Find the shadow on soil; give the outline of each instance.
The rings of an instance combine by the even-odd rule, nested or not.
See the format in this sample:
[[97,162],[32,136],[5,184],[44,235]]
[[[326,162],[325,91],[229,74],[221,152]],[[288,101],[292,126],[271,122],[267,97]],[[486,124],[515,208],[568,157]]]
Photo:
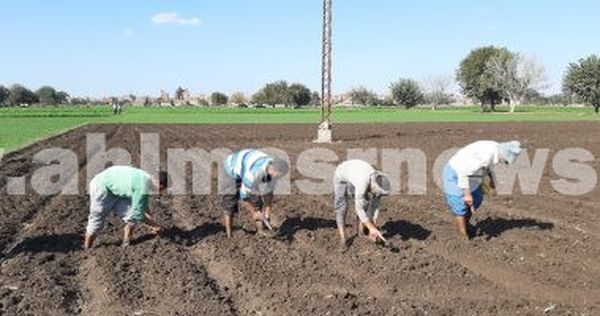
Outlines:
[[221,224],[215,223],[205,223],[191,230],[184,230],[175,226],[172,227],[166,231],[163,237],[172,241],[178,244],[186,246],[191,246],[197,243],[203,239],[211,235],[217,234],[224,230]]
[[329,228],[336,229],[336,222],[333,220],[320,218],[310,217],[300,218],[302,217],[294,217],[292,218],[287,218],[280,226],[278,230],[278,237],[283,240],[289,241],[293,240],[294,236],[298,231],[303,230],[315,231],[321,229]]
[[385,223],[381,228],[387,232],[387,237],[392,238],[396,236],[400,236],[403,241],[410,240],[408,239],[425,240],[431,235],[431,231],[418,224],[414,224],[404,220],[398,220]]
[[477,223],[477,227],[480,233],[484,235],[488,240],[492,238],[498,237],[505,232],[512,229],[535,228],[542,230],[550,230],[554,228],[554,224],[549,222],[543,222],[533,219],[515,219],[493,218],[489,217]]
[[9,252],[8,256],[15,256],[22,253],[36,253],[45,252],[68,253],[82,249],[82,236],[79,234],[67,234],[49,235],[45,234],[26,238],[18,244]]

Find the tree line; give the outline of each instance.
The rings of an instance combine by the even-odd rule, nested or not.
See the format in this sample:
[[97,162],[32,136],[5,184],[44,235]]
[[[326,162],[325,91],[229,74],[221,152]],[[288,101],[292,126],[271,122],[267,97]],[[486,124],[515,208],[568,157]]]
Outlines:
[[50,105],[68,104],[70,98],[69,94],[63,91],[59,91],[49,86],[44,86],[34,91],[31,90],[19,84],[14,84],[7,88],[7,87],[0,85],[0,106],[18,106],[35,104]]
[[[489,46],[474,49],[461,61],[454,77],[450,76],[431,77],[420,81],[409,78],[402,78],[390,84],[388,94],[381,96],[363,86],[353,88],[335,102],[362,105],[391,106],[401,106],[409,108],[422,104],[430,104],[434,109],[438,106],[451,104],[457,101],[451,90],[453,83],[457,82],[462,95],[480,104],[483,110],[494,111],[499,104],[508,104],[512,112],[520,104],[525,103],[545,105],[550,104],[562,104],[585,103],[593,106],[596,112],[600,112],[600,57],[593,55],[568,65],[567,69],[563,78],[561,95],[545,96],[540,92],[547,87],[545,69],[532,58],[516,52],[511,51],[504,47]],[[242,107],[252,105],[259,107],[270,106],[301,107],[311,104],[316,105],[320,104],[320,94],[299,83],[289,84],[285,81],[281,80],[266,84],[249,98],[242,92],[236,92],[229,96],[221,92],[214,92],[207,97],[197,101],[199,105],[211,105],[220,106],[229,104]],[[20,84],[15,84],[7,88],[0,84],[0,106],[15,106],[37,104],[45,105],[76,104],[92,104],[93,100],[86,98],[70,98],[69,94],[46,85],[33,92]],[[143,105],[166,102],[159,98],[151,100],[145,97]],[[183,99],[185,90],[180,87],[175,92],[176,100]],[[135,102],[135,96],[131,96],[130,102]]]
[[455,78],[442,76],[424,79],[420,82],[413,79],[404,78],[390,84],[388,96],[380,98],[373,92],[363,87],[354,88],[347,94],[352,103],[364,105],[396,105],[410,108],[420,104],[428,104],[434,107],[451,104],[457,100],[449,91],[454,80],[458,83],[462,94],[474,101],[478,101],[484,111],[495,111],[498,104],[508,104],[512,113],[519,104],[526,103],[544,105],[567,105],[577,103],[585,103],[593,106],[597,114],[600,110],[600,57],[593,55],[568,65],[562,84],[562,93],[546,97],[540,92],[547,87],[545,69],[532,58],[509,50],[503,47],[488,46],[472,50],[461,62],[456,72]]
[[526,101],[543,104],[554,103],[561,104],[586,103],[593,106],[598,114],[600,106],[600,59],[595,55],[581,59],[577,62],[569,64],[563,78],[562,89],[562,94],[549,97],[543,97],[539,91],[546,86],[545,69],[531,58],[518,53],[512,52],[503,47],[488,46],[473,50],[460,64],[456,77],[462,92],[465,96],[478,100],[484,110],[495,110],[496,104],[507,103],[513,113],[516,106]]

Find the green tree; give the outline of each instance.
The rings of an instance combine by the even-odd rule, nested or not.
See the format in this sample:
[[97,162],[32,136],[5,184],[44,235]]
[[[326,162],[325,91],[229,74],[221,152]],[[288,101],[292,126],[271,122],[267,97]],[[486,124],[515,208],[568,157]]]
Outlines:
[[311,95],[311,101],[310,103],[314,106],[319,106],[321,104],[321,100],[319,92],[315,91],[313,91]]
[[127,97],[128,102],[133,104],[136,103],[137,99],[137,97],[133,94],[129,94]]
[[263,90],[265,89],[262,89],[253,94],[250,101],[251,104],[260,105],[266,104],[266,96],[264,91]]
[[90,105],[92,102],[93,101],[89,98],[85,97],[74,97],[70,99],[70,103],[74,105]]
[[10,95],[10,90],[2,85],[0,85],[0,107],[5,106],[7,103],[8,99]]
[[68,93],[63,91],[57,91],[55,95],[55,100],[57,104],[67,104],[69,100],[70,97]]
[[274,106],[280,104],[282,104],[286,106],[290,104],[291,102],[289,94],[287,82],[282,80],[267,84],[252,97],[252,103],[260,105],[269,105]]
[[287,93],[289,97],[289,103],[297,108],[308,105],[311,101],[312,97],[310,89],[303,85],[298,83],[288,86]]
[[353,104],[368,105],[378,105],[380,102],[376,94],[370,90],[362,86],[351,89],[349,93],[351,99]]
[[38,99],[35,93],[23,86],[18,84],[16,84],[11,86],[10,90],[10,94],[8,100],[9,100],[9,104],[15,106],[19,105],[24,104],[30,105],[38,102]]
[[56,91],[53,87],[48,86],[44,86],[40,88],[35,92],[40,104],[45,105],[55,105],[57,104]]
[[150,107],[152,105],[152,101],[151,101],[150,97],[147,97],[147,96],[143,98],[142,106],[143,105],[145,107]]
[[577,97],[594,107],[596,113],[600,113],[600,59],[597,55],[593,55],[587,58],[579,60],[579,62],[570,64],[563,80],[563,91],[568,95]]
[[493,112],[496,105],[501,103],[503,98],[505,97],[504,93],[498,85],[498,81],[493,78],[487,69],[489,61],[494,58],[501,63],[512,58],[513,54],[505,48],[490,46],[473,50],[460,64],[456,77],[463,94],[469,97],[474,98],[479,100],[483,110],[488,104]]
[[395,82],[390,85],[390,90],[394,103],[409,108],[416,106],[424,101],[424,97],[420,87],[416,81],[411,79],[400,79],[399,81]]
[[176,89],[175,94],[175,100],[182,100],[184,99],[184,95],[185,89],[182,87],[180,86]]
[[228,98],[226,94],[219,92],[213,92],[210,96],[210,101],[211,105],[219,106],[226,105],[228,101]]

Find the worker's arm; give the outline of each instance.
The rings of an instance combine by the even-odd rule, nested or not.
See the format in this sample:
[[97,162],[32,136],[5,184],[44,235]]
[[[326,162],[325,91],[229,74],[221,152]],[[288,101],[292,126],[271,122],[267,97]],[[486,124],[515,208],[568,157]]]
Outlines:
[[146,216],[146,212],[148,208],[148,197],[146,193],[141,190],[135,190],[131,198],[131,215],[128,219],[132,222],[143,222]]
[[243,202],[243,204],[249,209],[252,214],[254,220],[256,221],[260,221],[262,217],[262,216],[259,211],[260,210],[257,210],[249,199],[245,199]]
[[473,206],[473,198],[470,185],[470,176],[475,174],[479,170],[479,166],[463,166],[454,170],[457,174],[458,182],[458,187],[463,190],[463,199],[465,204],[469,206]]
[[132,210],[128,220],[135,223],[139,222],[146,223],[146,218],[151,217],[148,205],[148,196],[151,191],[151,184],[150,180],[144,180],[136,178],[133,184],[133,190],[131,198],[131,202],[130,206]]
[[134,211],[131,219],[136,222],[140,222],[148,226],[153,234],[162,234],[164,230],[163,227],[155,222],[152,217],[152,212],[148,206],[148,196],[149,188],[147,183],[147,186],[142,188],[135,191],[133,195],[131,204]]
[[379,196],[377,196],[372,198],[371,203],[372,215],[373,213],[372,219],[375,225],[377,224],[377,220],[380,212],[380,203],[381,197]]
[[490,180],[490,188],[494,190],[496,189],[496,174],[494,170],[495,169],[490,169],[490,174],[489,172]]
[[358,193],[358,191],[355,191],[355,211],[360,221],[364,223],[365,222],[369,219],[367,213],[366,209],[368,205],[368,202],[366,197],[366,193]]
[[273,194],[271,193],[269,193],[261,197],[263,201],[264,205],[264,210],[265,218],[270,221],[273,204]]
[[355,189],[355,209],[361,223],[369,229],[369,233],[371,237],[380,238],[383,240],[383,235],[376,227],[372,220],[367,216],[366,208],[368,204],[367,197],[367,193],[368,187],[356,186]]
[[466,205],[471,206],[473,205],[474,201],[470,188],[466,188],[468,189],[463,189],[463,200]]

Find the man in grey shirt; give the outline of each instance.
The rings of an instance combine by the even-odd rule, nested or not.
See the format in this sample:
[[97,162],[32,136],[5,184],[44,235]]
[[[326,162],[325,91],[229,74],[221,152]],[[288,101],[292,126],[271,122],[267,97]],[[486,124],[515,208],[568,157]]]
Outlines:
[[359,222],[357,226],[359,235],[364,232],[364,226],[369,230],[369,238],[375,242],[378,238],[384,240],[382,233],[376,228],[376,221],[379,211],[379,205],[381,197],[389,194],[390,190],[390,182],[386,175],[376,170],[367,162],[360,160],[348,160],[339,165],[336,169],[334,176],[334,208],[336,215],[336,219],[342,247],[346,247],[347,243],[345,233],[345,222],[347,210],[347,201],[349,196],[353,194],[355,198],[355,209]]

